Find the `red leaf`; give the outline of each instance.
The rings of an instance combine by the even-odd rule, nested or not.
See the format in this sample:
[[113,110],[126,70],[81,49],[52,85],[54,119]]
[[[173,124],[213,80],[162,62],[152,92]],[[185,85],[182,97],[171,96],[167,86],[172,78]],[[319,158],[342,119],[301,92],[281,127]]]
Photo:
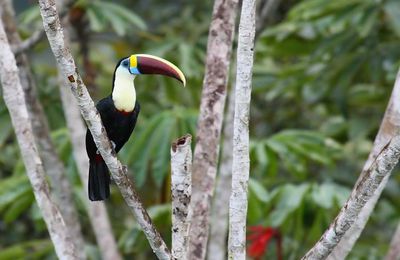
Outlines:
[[275,229],[270,227],[256,226],[251,226],[250,228],[249,226],[250,233],[247,237],[248,241],[249,239],[248,252],[249,256],[258,259],[264,255],[269,244],[272,238],[279,236],[279,231]]

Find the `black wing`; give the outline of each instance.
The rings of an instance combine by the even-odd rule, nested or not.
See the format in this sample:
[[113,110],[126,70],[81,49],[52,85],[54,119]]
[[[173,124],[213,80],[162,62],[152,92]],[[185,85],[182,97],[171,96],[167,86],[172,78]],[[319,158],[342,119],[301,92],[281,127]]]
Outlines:
[[100,114],[102,121],[107,133],[110,140],[114,142],[116,146],[115,149],[117,153],[122,147],[129,139],[133,131],[136,124],[137,118],[140,111],[140,106],[138,102],[136,102],[135,107],[132,113],[122,113],[116,109],[113,101],[111,96],[101,100],[96,106]]

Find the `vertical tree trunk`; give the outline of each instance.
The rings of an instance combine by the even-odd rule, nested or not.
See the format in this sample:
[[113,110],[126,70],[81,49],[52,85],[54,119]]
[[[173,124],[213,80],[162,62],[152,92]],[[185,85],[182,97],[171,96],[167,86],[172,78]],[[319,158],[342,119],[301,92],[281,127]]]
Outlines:
[[171,149],[171,184],[172,206],[172,255],[175,259],[184,260],[188,259],[190,219],[189,207],[191,198],[192,155],[191,146],[191,135],[186,135],[173,142]]
[[[64,166],[58,157],[57,152],[51,139],[47,120],[42,107],[38,99],[36,83],[33,78],[28,60],[24,53],[21,53],[15,57],[19,68],[19,77],[24,93],[25,99],[32,125],[34,137],[40,151],[39,154],[43,163],[45,173],[50,177],[52,191],[52,195],[58,205],[63,205],[59,208],[64,219],[74,243],[80,258],[85,258],[85,249],[84,251],[85,242],[82,233],[77,211],[73,202],[73,198],[72,187],[67,178]],[[2,18],[10,44],[19,46],[22,42],[18,34],[14,11],[10,0],[5,0],[1,3],[2,11]]]
[[219,148],[220,137],[226,94],[226,89],[229,73],[228,74],[235,24],[236,13],[238,0],[215,0],[207,47],[206,69],[203,87],[201,103],[193,165],[193,189],[191,206],[193,214],[190,236],[190,259],[204,259],[206,250],[208,235],[210,208],[211,198],[213,194]]
[[400,260],[400,224],[399,224],[392,238],[392,239],[389,250],[385,258],[385,260]]
[[235,106],[234,123],[233,146],[232,181],[232,188],[229,209],[229,234],[228,247],[229,259],[242,260],[246,260],[246,222],[248,201],[247,200],[247,190],[250,169],[249,146],[249,124],[252,76],[254,49],[255,27],[255,14],[256,0],[244,0],[242,4],[242,9],[240,18],[238,38],[237,63],[237,73],[235,93]]
[[[353,189],[354,191],[366,174],[366,169],[368,169],[374,161],[382,149],[388,142],[392,138],[400,133],[400,71],[399,71],[394,85],[390,100],[387,107],[377,135],[374,142],[374,145],[364,166],[363,170]],[[353,224],[330,254],[327,259],[333,260],[337,259],[338,260],[345,259],[358,239],[368,220],[380,196],[390,177],[390,173],[384,177],[376,192],[363,208]]]
[[226,260],[227,243],[226,242],[228,231],[229,198],[231,193],[232,168],[233,132],[233,122],[235,106],[234,86],[232,86],[228,96],[229,97],[228,106],[224,120],[225,121],[223,133],[223,145],[221,157],[221,163],[219,169],[219,175],[217,180],[211,220],[210,235],[210,240],[208,244],[207,259],[210,260]]
[[28,177],[31,183],[35,197],[46,224],[57,255],[61,259],[79,259],[72,239],[69,235],[68,229],[60,212],[52,200],[50,195],[49,188],[46,181],[42,163],[34,140],[33,132],[21,84],[18,75],[18,71],[15,59],[8,43],[4,28],[3,23],[0,19],[0,71],[4,100],[9,111],[23,159]]
[[255,38],[257,39],[265,28],[267,24],[271,23],[273,21],[274,15],[273,15],[276,11],[280,4],[282,0],[268,0],[260,3],[260,9],[257,13],[256,22],[256,33]]

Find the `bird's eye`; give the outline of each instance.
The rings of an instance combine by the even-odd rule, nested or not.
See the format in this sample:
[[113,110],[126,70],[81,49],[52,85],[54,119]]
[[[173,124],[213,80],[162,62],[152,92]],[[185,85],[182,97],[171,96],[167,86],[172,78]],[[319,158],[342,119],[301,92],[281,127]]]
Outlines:
[[124,67],[128,67],[128,60],[124,60],[122,63],[122,64]]

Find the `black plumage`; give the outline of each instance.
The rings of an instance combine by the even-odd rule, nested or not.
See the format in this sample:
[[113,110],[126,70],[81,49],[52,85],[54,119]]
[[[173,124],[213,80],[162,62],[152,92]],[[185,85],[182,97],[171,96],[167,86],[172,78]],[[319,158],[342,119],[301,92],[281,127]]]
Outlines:
[[[123,112],[116,109],[111,95],[99,101],[96,107],[100,114],[102,122],[109,138],[115,145],[115,151],[118,153],[123,146],[129,139],[131,134],[135,127],[138,115],[140,111],[140,106],[138,102],[136,102],[133,112]],[[109,189],[110,177],[108,169],[104,161],[99,153],[89,130],[88,129],[86,136],[86,148],[89,159],[90,166],[89,171],[89,183],[88,187],[89,195],[89,199],[93,201],[103,200],[109,197],[110,191]]]

